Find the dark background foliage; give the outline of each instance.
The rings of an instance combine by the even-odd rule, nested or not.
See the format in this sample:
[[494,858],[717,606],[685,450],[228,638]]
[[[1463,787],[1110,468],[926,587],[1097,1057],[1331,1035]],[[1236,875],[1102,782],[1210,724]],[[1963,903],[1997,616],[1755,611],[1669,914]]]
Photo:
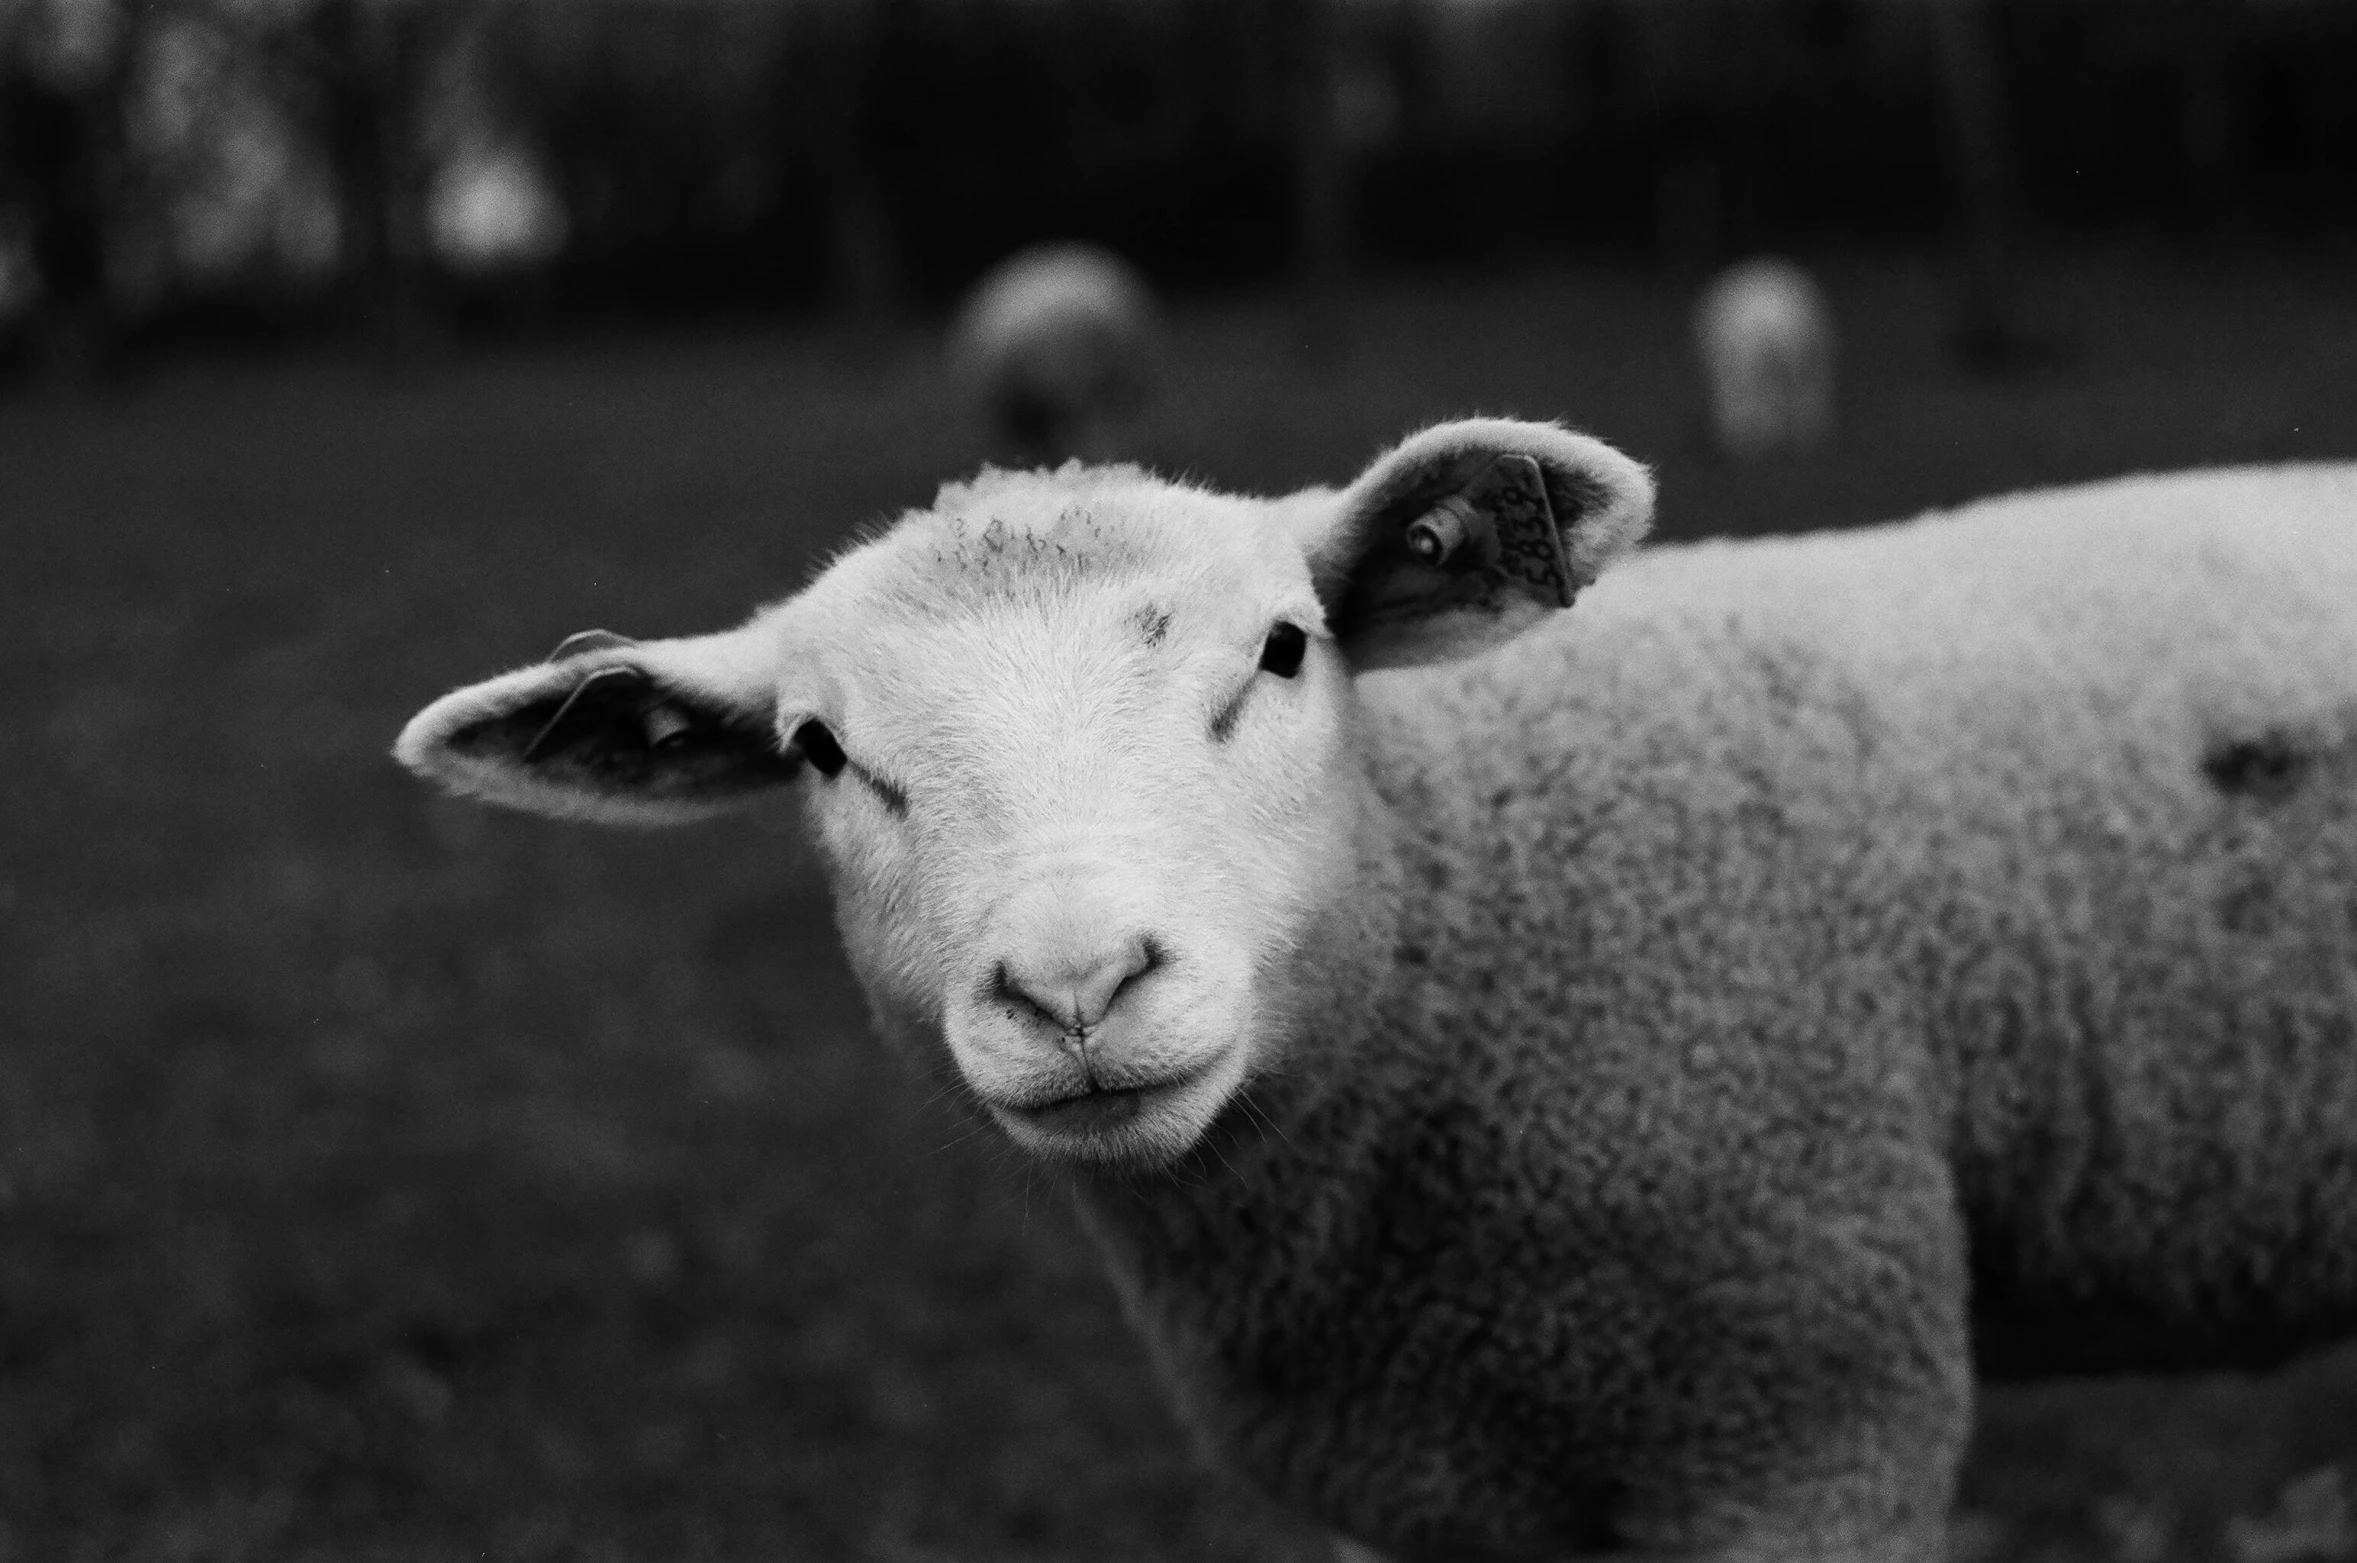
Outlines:
[[[11,0],[0,6],[0,243],[37,251],[50,305],[107,334],[369,320],[386,332],[647,315],[940,306],[1008,250],[1042,235],[1095,238],[1135,257],[1162,286],[1227,289],[1359,266],[1432,270],[1577,252],[1705,265],[1757,249],[1839,239],[1934,244],[1980,222],[2070,237],[2228,235],[2275,242],[2349,232],[2357,208],[2357,10],[2325,0],[883,0]],[[562,217],[562,241],[484,265],[454,257],[432,232],[435,194],[485,148],[513,152]],[[190,238],[188,212],[209,208],[231,237]]]

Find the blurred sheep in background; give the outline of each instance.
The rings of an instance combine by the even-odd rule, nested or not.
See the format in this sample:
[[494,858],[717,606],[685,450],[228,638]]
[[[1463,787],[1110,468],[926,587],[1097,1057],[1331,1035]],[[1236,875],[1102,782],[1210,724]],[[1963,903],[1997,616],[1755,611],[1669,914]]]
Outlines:
[[570,215],[549,159],[512,111],[503,110],[496,66],[480,27],[458,38],[429,77],[420,134],[429,172],[424,195],[424,227],[434,261],[462,277],[489,278],[541,268],[563,252],[571,235]]
[[1087,243],[1053,243],[1026,248],[993,267],[972,289],[953,324],[948,353],[952,372],[991,423],[994,442],[1028,463],[1052,464],[1076,457],[1098,462],[1125,455],[1137,420],[1154,398],[1159,380],[1160,328],[1152,292],[1138,271],[1114,253]]
[[1835,328],[1823,292],[1806,271],[1786,259],[1762,256],[1726,268],[1704,290],[1694,312],[1693,333],[1703,378],[1712,437],[1721,454],[1743,460],[1804,452],[1827,443],[1835,429]]
[[438,168],[428,192],[427,220],[435,254],[442,263],[462,274],[481,275],[534,267],[553,259],[564,247],[568,225],[565,208],[540,158],[522,143],[488,138],[458,149]]

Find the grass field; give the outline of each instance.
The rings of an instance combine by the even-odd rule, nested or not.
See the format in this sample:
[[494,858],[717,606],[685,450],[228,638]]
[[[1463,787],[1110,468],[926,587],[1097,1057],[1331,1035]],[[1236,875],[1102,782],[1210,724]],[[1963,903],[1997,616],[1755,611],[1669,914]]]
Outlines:
[[[0,400],[0,711],[12,736],[0,832],[0,1560],[1003,1560],[1312,1558],[1312,1538],[1192,1460],[1059,1202],[870,1046],[806,852],[786,815],[659,835],[602,835],[436,801],[384,758],[399,722],[432,695],[596,625],[651,635],[714,627],[787,588],[851,525],[924,498],[982,450],[913,330],[902,336],[744,335],[524,347],[382,367],[322,358],[163,365],[127,389]],[[2007,487],[2196,462],[2357,455],[2357,268],[2348,257],[2163,263],[2107,256],[2051,264],[2029,294],[2055,349],[2039,370],[1976,380],[1944,362],[1937,274],[1870,258],[1828,264],[1846,335],[1848,426],[1838,451],[1757,471],[1720,467],[1700,448],[1679,290],[1642,274],[1564,273],[1367,292],[1341,358],[1305,360],[1282,308],[1247,301],[1179,311],[1171,400],[1149,436],[1157,459],[1237,487],[1339,479],[1417,419],[1470,409],[1569,417],[1660,466],[1666,537],[1862,522]],[[2357,1477],[2357,1360],[2345,1355],[2264,1380],[2055,1386],[1995,1399],[1969,1478],[1960,1550],[1987,1558],[2268,1563],[2357,1552],[2331,1468]]]

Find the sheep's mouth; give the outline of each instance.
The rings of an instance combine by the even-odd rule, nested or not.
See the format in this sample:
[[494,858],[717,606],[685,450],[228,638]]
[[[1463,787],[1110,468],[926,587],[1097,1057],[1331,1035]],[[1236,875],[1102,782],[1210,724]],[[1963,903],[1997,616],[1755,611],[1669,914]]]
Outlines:
[[1234,1085],[1235,1055],[1224,1052],[1165,1073],[1143,1078],[1123,1071],[1110,1078],[1066,1079],[1053,1085],[1038,1081],[1028,1099],[982,1098],[999,1125],[1023,1148],[1052,1160],[1145,1168],[1164,1164],[1192,1146]]
[[1182,1076],[1133,1086],[1092,1088],[1047,1102],[1003,1109],[1030,1127],[1053,1133],[1084,1133],[1117,1128],[1130,1123],[1158,1097],[1166,1095],[1189,1082],[1193,1076]]

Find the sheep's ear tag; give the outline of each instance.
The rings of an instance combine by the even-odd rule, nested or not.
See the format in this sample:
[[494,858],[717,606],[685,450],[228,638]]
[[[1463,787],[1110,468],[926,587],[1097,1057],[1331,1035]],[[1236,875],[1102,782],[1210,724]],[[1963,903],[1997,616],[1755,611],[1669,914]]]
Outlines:
[[1410,523],[1403,538],[1410,555],[1425,566],[1453,574],[1474,572],[1500,586],[1509,585],[1551,606],[1568,608],[1575,598],[1574,578],[1538,460],[1524,454],[1499,455],[1463,486]]
[[[683,699],[665,693],[644,670],[628,662],[612,662],[588,671],[552,708],[534,712],[530,738],[517,758],[526,766],[576,765],[592,757],[607,770],[619,764],[655,764],[698,755],[707,760],[730,755],[762,773],[790,767],[760,732],[736,728],[720,713],[699,710]],[[545,660],[555,666],[598,652],[630,649],[641,644],[636,639],[597,628],[566,637]]]
[[[521,762],[529,766],[577,745],[598,740],[603,731],[640,714],[639,708],[646,705],[651,682],[644,673],[633,667],[614,665],[591,672],[569,691],[522,751]],[[646,715],[669,714],[668,706],[652,705]],[[651,728],[647,735],[650,748],[658,741]]]
[[[659,752],[675,750],[694,735],[696,726],[681,709],[655,694],[652,682],[641,669],[617,663],[590,672],[563,698],[522,751],[521,762],[530,766],[565,748],[594,738],[599,727],[613,725],[618,719],[635,721],[646,749]],[[556,664],[594,652],[635,647],[639,641],[609,630],[593,629],[566,636],[544,661]]]
[[603,629],[593,629],[566,636],[544,661],[551,663],[559,662],[597,650],[627,648],[639,644],[633,638]]

